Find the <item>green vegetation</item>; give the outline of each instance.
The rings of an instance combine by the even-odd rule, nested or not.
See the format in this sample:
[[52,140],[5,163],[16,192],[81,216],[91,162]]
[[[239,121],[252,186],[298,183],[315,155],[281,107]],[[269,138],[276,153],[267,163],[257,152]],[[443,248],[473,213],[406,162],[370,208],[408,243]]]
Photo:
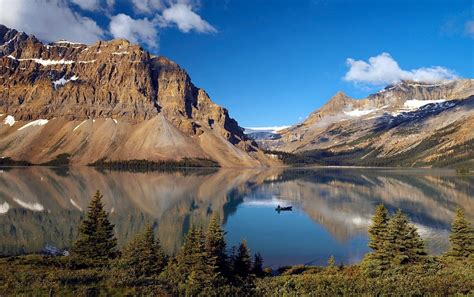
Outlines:
[[113,233],[114,226],[109,221],[107,212],[103,209],[102,199],[103,197],[98,190],[88,206],[88,212],[86,218],[81,221],[78,238],[73,247],[73,255],[94,264],[105,264],[110,259],[114,258],[117,254],[117,241]]
[[369,232],[371,251],[360,264],[347,266],[336,264],[336,259],[331,256],[326,267],[297,265],[278,269],[279,275],[274,277],[271,270],[263,268],[263,260],[260,254],[252,256],[245,240],[231,250],[230,254],[226,253],[225,235],[218,216],[213,215],[206,231],[196,225],[190,227],[180,251],[176,255],[168,257],[163,251],[151,225],[135,236],[119,253],[111,224],[101,202],[102,196],[98,191],[91,201],[87,214],[80,224],[78,237],[71,256],[52,257],[36,255],[0,258],[0,295],[136,295],[191,296],[288,296],[389,295],[393,296],[474,294],[474,236],[472,228],[461,210],[457,210],[450,237],[451,247],[444,256],[430,256],[425,253],[423,242],[415,228],[400,210],[391,216],[383,205],[377,206]]
[[470,173],[470,172],[469,168],[465,167],[459,167],[457,168],[456,169],[456,173],[459,175],[469,175]]
[[101,159],[95,162],[88,165],[99,169],[115,170],[119,170],[136,172],[159,171],[165,171],[178,169],[183,168],[216,168],[220,167],[219,163],[213,160],[202,158],[184,158],[178,161],[172,160],[155,161],[143,160],[129,160],[109,161],[105,159]]
[[0,166],[29,166],[34,165],[29,162],[20,160],[15,160],[9,157],[3,157],[5,158],[0,158]]
[[408,218],[399,209],[393,217],[389,218],[385,207],[382,205],[376,209],[372,224],[369,230],[370,241],[369,246],[373,251],[366,256],[361,265],[370,276],[374,276],[381,275],[384,271],[399,268],[409,264],[416,264],[420,262],[426,254],[424,248],[424,244],[415,227],[408,222]]
[[278,158],[280,160],[285,164],[296,166],[301,165],[313,164],[317,164],[319,160],[317,156],[313,156],[302,154],[296,154],[278,151],[267,150],[263,153],[270,155],[276,155]]
[[152,226],[148,225],[143,232],[139,234],[124,247],[121,257],[114,263],[113,272],[114,276],[119,284],[124,285],[133,286],[145,284],[149,282],[153,283],[159,275],[165,268],[168,260],[160,245],[159,240],[155,239]]
[[70,159],[71,155],[67,153],[63,153],[58,155],[53,160],[40,164],[42,166],[69,166],[70,162]]
[[456,215],[451,228],[450,241],[451,245],[446,255],[458,258],[465,258],[474,256],[474,233],[473,229],[470,224],[464,216],[464,212],[461,208],[457,208]]
[[0,158],[0,166],[31,166],[35,165],[44,166],[69,166],[70,160],[70,154],[65,153],[57,155],[53,160],[44,163],[38,164],[34,164],[27,161],[21,160],[15,160],[9,157]]

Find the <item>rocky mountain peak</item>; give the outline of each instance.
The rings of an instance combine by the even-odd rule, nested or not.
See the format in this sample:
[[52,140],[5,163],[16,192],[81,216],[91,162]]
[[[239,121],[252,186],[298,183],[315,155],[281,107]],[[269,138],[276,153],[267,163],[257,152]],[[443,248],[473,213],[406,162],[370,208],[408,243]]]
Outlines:
[[141,47],[124,39],[116,39],[108,41],[99,41],[91,46],[64,40],[44,44],[36,38],[1,25],[0,33],[0,114],[8,115],[18,121],[50,120],[61,117],[69,121],[84,121],[90,119],[110,119],[135,125],[157,118],[161,118],[175,127],[179,133],[189,137],[201,137],[204,133],[211,134],[246,151],[257,151],[256,144],[248,140],[236,121],[230,117],[228,111],[212,101],[204,90],[195,86],[186,71],[177,64],[165,57],[151,55]]
[[402,81],[398,83],[387,86],[382,90],[369,96],[366,98],[372,101],[378,106],[392,105],[396,107],[402,106],[407,100],[431,100],[444,99],[448,100],[455,99],[466,98],[474,93],[474,84],[472,79],[459,79],[455,80],[452,80],[433,83],[410,81]]
[[319,118],[337,114],[345,111],[358,110],[363,110],[387,108],[398,109],[403,107],[408,100],[447,100],[467,98],[474,94],[474,80],[470,79],[459,79],[457,80],[445,81],[437,83],[431,83],[411,81],[402,81],[398,83],[389,85],[380,91],[362,99],[353,99],[342,92],[338,92],[328,100],[328,102],[319,109],[312,113],[310,117],[315,116]]
[[[332,143],[325,140],[330,138],[324,135],[322,143],[315,140],[315,135],[326,129],[354,121],[361,121],[361,119],[385,119],[408,112],[415,112],[419,108],[429,104],[446,103],[442,106],[433,107],[432,110],[438,112],[455,104],[447,101],[462,101],[474,97],[474,79],[460,79],[436,83],[426,83],[410,81],[403,81],[387,86],[382,90],[363,99],[354,99],[339,91],[321,107],[309,115],[307,119],[302,123],[281,131],[282,138],[276,141],[273,148],[282,148],[287,151],[291,151],[308,147],[328,146]],[[266,147],[273,145],[265,142]],[[430,114],[429,109],[425,114]]]
[[340,112],[346,108],[346,106],[352,104],[353,100],[353,99],[348,96],[343,92],[339,90],[334,96],[330,98],[326,104],[321,107],[318,112],[325,115],[330,115],[335,113]]

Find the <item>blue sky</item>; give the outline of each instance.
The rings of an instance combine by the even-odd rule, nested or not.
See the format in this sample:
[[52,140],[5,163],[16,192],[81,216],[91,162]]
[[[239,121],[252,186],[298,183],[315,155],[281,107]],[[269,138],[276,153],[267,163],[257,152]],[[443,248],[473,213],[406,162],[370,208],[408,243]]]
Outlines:
[[[250,1],[238,0],[88,0],[51,0],[65,15],[72,14],[76,20],[64,29],[41,30],[41,23],[31,23],[24,10],[32,9],[28,0],[0,0],[0,11],[10,10],[9,15],[0,12],[0,23],[5,23],[34,34],[46,40],[59,37],[89,42],[95,39],[109,39],[113,37],[125,37],[139,43],[152,52],[169,57],[187,70],[196,85],[206,90],[215,102],[229,109],[231,115],[244,127],[287,125],[298,122],[340,90],[356,98],[363,97],[397,79],[435,80],[455,77],[474,77],[473,43],[474,39],[473,1],[452,0],[436,1],[401,1],[257,0]],[[35,14],[48,14],[52,10],[48,2],[37,0],[43,6],[35,8]],[[88,28],[79,34],[72,29],[76,26]]]

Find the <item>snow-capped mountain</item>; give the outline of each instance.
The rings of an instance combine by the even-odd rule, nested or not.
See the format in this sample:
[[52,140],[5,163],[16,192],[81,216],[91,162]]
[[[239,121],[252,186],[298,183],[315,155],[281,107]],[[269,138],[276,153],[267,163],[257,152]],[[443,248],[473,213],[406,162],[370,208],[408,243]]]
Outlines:
[[273,126],[271,127],[256,127],[244,128],[244,132],[249,138],[257,141],[270,140],[275,140],[281,138],[279,131],[281,131],[291,126]]
[[413,166],[454,166],[461,163],[473,164],[474,156],[474,79],[462,79],[436,84],[426,84],[418,82],[405,81],[389,86],[382,90],[363,99],[352,99],[340,91],[323,106],[314,112],[302,123],[278,132],[282,136],[277,139],[257,140],[260,146],[267,149],[295,153],[307,162],[340,165],[381,165],[390,166],[394,165]]

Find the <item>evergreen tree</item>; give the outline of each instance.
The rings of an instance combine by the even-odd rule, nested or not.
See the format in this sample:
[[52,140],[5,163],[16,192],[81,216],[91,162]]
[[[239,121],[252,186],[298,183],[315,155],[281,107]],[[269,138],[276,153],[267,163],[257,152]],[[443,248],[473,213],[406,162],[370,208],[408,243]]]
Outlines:
[[412,225],[410,224],[408,225],[407,244],[407,253],[409,258],[411,262],[415,262],[421,259],[422,256],[426,256],[427,254],[425,250],[425,245],[423,240],[419,235],[416,228]]
[[388,212],[383,204],[379,204],[376,209],[374,215],[372,219],[372,223],[368,230],[369,236],[369,242],[368,246],[376,253],[383,253],[384,241],[385,236],[387,232],[387,226],[389,219]]
[[243,240],[235,252],[235,253],[233,257],[233,270],[234,274],[242,278],[246,278],[250,273],[252,268],[252,262],[249,248],[248,248],[246,240]]
[[328,261],[328,263],[327,268],[332,269],[336,268],[335,267],[335,259],[333,255],[331,255]]
[[189,266],[191,270],[200,271],[204,272],[207,267],[207,255],[204,244],[204,237],[203,233],[202,228],[192,228],[187,248],[188,248],[185,261]]
[[387,251],[385,255],[390,263],[396,266],[405,264],[418,262],[422,256],[426,255],[423,242],[416,230],[413,226],[409,224],[408,219],[399,209],[396,214],[389,220],[385,242],[384,250]]
[[474,254],[474,233],[473,229],[470,224],[467,220],[464,215],[464,211],[460,208],[458,208],[453,222],[451,227],[450,242],[450,246],[446,255],[458,258],[466,258],[473,254]]
[[178,288],[178,295],[196,295],[204,292],[210,288],[218,286],[222,281],[219,277],[214,257],[209,257],[206,247],[206,239],[201,228],[196,228],[193,225],[185,237],[183,245],[175,260],[167,267],[166,277],[168,282]]
[[226,249],[225,234],[221,226],[219,216],[216,214],[212,216],[211,221],[208,227],[205,243],[205,248],[207,253],[209,264],[212,268],[212,269],[221,274],[225,276],[228,272],[227,265],[227,256],[225,250]]
[[335,262],[335,259],[333,255],[332,254],[328,260],[327,265],[328,266],[324,269],[329,273],[334,273],[338,270],[337,269]]
[[197,229],[192,225],[189,230],[184,239],[183,245],[180,252],[177,257],[177,262],[180,269],[180,273],[181,273],[183,277],[187,278],[189,275],[193,267],[195,266],[198,259],[198,254],[203,251],[199,251],[201,244],[200,234]]
[[147,275],[159,274],[166,267],[167,257],[162,248],[159,239],[154,237],[153,226],[149,225],[145,228],[144,235],[143,256],[144,269],[144,273]]
[[372,219],[372,223],[368,230],[369,236],[369,242],[368,246],[374,251],[367,254],[364,258],[361,265],[367,274],[374,276],[380,275],[383,271],[387,269],[389,265],[388,255],[386,249],[387,248],[386,241],[388,226],[389,216],[387,210],[383,204],[379,204],[376,208],[375,213]]
[[132,281],[138,281],[157,276],[164,268],[166,264],[166,257],[160,245],[158,240],[155,240],[152,227],[149,224],[142,233],[138,234],[135,238],[130,241],[124,249],[121,257],[117,263],[116,268],[117,275],[122,280],[126,282]]
[[88,206],[88,212],[85,219],[83,219],[80,225],[78,238],[74,245],[73,252],[84,259],[91,260],[99,264],[103,263],[117,255],[117,241],[114,235],[114,225],[111,224],[108,218],[108,214],[104,209],[102,202],[103,197],[98,190]]
[[254,258],[252,272],[253,274],[258,277],[262,277],[264,276],[263,265],[263,259],[259,252],[254,255]]

